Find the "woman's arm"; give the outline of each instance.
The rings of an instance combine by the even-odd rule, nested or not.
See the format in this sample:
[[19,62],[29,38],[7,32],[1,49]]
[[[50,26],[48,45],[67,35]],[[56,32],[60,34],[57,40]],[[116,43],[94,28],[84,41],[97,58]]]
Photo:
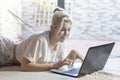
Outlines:
[[75,58],[79,58],[83,63],[84,59],[84,56],[76,50],[72,50],[71,52],[72,54],[76,54],[78,56]]
[[74,60],[78,58],[83,62],[84,58],[84,56],[76,50],[72,50],[66,58],[67,59],[69,59]]
[[79,51],[74,50],[73,49],[65,59],[66,60],[70,60],[70,64],[69,67],[72,67],[76,59],[80,59],[83,63],[84,59],[83,55],[78,52]]
[[24,58],[23,57],[21,64],[21,70],[26,71],[47,71],[54,68],[57,69],[55,68],[59,68],[64,65],[68,65],[71,63],[69,62],[71,61],[67,60],[60,61],[54,64],[42,64],[30,62],[28,59]]
[[71,61],[72,66],[74,62],[76,59],[80,59],[83,63],[84,58],[82,54],[81,54],[76,50],[71,50],[71,51],[67,57],[64,59],[68,59],[71,60]]
[[21,64],[21,70],[26,71],[45,71],[50,70],[53,66],[53,64],[40,64],[32,62],[31,62],[27,59],[23,57]]

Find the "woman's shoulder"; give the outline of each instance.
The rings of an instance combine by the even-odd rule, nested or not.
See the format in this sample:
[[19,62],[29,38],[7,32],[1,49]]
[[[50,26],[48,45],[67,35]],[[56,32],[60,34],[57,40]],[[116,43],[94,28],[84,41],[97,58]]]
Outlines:
[[46,40],[47,39],[49,35],[49,31],[45,31],[41,33],[36,33],[31,35],[28,39],[31,40],[31,39],[38,40]]

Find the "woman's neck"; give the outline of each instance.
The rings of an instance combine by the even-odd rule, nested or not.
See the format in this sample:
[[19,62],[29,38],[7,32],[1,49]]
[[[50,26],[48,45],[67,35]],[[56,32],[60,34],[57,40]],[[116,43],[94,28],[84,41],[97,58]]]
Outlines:
[[58,40],[57,42],[57,40],[54,36],[54,35],[51,31],[49,34],[49,38],[50,46],[52,50],[56,50]]

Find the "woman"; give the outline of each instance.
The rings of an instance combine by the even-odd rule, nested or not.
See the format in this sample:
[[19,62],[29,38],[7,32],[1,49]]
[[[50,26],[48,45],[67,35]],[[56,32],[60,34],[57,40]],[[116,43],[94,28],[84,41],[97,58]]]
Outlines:
[[[82,60],[83,62],[83,57],[80,53],[75,50],[73,50],[68,54],[70,55],[66,56],[67,52],[66,54],[65,41],[65,39],[67,39],[70,33],[71,25],[72,27],[72,22],[69,16],[62,10],[63,11],[59,10],[55,11],[53,16],[52,18],[52,22],[50,27],[50,31],[46,31],[40,34],[34,34],[25,40],[20,43],[16,44],[15,44],[9,40],[1,37],[1,44],[0,42],[1,47],[4,46],[2,45],[6,46],[7,45],[6,49],[5,47],[3,49],[1,48],[1,52],[3,55],[3,53],[9,57],[9,60],[6,61],[6,63],[10,63],[14,62],[15,63],[20,62],[21,68],[21,70],[26,71],[44,71],[49,70],[55,68],[59,68],[64,65],[71,65],[75,62],[73,61],[78,58]],[[6,52],[10,51],[7,49],[10,49],[11,52],[9,53]],[[12,53],[13,51],[13,55],[9,55]],[[1,62],[3,66],[3,64],[5,63]],[[11,60],[12,58],[13,60],[13,61]],[[4,43],[5,43],[5,45],[3,44]],[[9,45],[11,46],[8,46]]]

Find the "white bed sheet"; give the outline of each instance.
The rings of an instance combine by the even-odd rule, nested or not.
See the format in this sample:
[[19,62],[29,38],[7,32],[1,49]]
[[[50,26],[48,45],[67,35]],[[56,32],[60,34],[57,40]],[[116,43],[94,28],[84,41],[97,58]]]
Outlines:
[[45,72],[47,71],[43,72],[26,72],[20,71],[20,67],[16,66],[8,67],[4,67],[0,68],[0,78],[3,80],[35,80],[33,79],[38,80],[57,80],[55,79],[60,80],[120,80],[120,68],[119,70],[120,64],[120,58],[109,58],[109,59],[106,64],[103,70],[96,72],[95,72],[91,74],[89,74],[85,76],[78,78],[74,78],[70,77],[57,74],[49,72],[50,71]]

